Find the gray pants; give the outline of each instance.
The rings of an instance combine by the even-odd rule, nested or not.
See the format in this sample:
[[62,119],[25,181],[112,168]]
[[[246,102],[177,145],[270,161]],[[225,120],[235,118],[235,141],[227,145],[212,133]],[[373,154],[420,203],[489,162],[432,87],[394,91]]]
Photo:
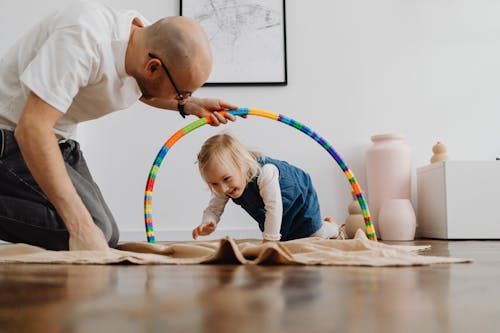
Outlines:
[[[0,239],[14,243],[25,243],[53,250],[68,250],[69,234],[64,223],[51,203],[35,181],[25,163],[12,131],[0,130]],[[103,232],[110,247],[116,247],[119,237],[119,232],[111,212],[106,204],[98,187],[93,180],[77,141],[70,140],[59,144],[69,177],[96,224]]]

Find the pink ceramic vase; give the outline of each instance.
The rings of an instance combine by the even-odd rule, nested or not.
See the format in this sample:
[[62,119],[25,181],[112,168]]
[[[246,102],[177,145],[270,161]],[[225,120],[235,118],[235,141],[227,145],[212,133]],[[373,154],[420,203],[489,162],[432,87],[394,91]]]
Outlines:
[[389,199],[411,199],[411,152],[409,147],[405,142],[403,136],[395,134],[383,134],[381,135],[375,135],[371,137],[373,144],[366,153],[367,200],[373,223],[377,234],[379,234],[378,217],[380,208],[385,201]]
[[414,210],[410,200],[406,199],[390,199],[385,201],[380,210],[378,218],[378,223],[380,232],[379,236],[384,240],[404,241],[413,240],[415,236],[416,224],[416,218]]

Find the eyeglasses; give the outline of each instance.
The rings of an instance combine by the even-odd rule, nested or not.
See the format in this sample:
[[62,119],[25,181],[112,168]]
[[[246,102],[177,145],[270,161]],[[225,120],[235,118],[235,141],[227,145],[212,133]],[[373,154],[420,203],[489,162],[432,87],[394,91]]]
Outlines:
[[170,74],[167,68],[163,62],[160,58],[151,53],[147,53],[150,58],[157,59],[160,61],[163,68],[168,78],[172,85],[175,90],[176,94],[175,100],[179,102],[185,101],[187,99],[191,96],[192,96],[192,92],[188,91],[180,91],[177,87]]

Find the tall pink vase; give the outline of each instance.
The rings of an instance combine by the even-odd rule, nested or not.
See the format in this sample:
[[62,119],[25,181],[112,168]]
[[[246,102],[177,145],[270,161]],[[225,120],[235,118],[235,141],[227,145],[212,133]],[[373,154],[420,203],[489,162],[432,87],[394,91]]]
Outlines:
[[367,199],[374,226],[378,236],[380,237],[380,232],[378,224],[378,217],[380,209],[386,200],[393,199],[411,199],[411,151],[409,147],[405,142],[403,136],[396,134],[383,134],[370,137],[373,143],[366,152]]

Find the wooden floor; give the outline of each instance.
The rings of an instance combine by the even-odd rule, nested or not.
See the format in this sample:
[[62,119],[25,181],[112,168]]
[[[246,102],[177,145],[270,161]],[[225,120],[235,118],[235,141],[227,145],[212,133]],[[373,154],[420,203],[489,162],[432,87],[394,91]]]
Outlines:
[[40,265],[0,265],[0,332],[42,332],[46,333],[69,332],[229,332],[233,333],[256,332],[402,332],[500,332],[500,241],[457,241],[451,242],[423,240],[412,244],[431,244],[433,249],[426,254],[434,255],[473,258],[475,263],[402,268],[269,266],[214,265],[210,266],[143,266],[123,265],[101,266]]

